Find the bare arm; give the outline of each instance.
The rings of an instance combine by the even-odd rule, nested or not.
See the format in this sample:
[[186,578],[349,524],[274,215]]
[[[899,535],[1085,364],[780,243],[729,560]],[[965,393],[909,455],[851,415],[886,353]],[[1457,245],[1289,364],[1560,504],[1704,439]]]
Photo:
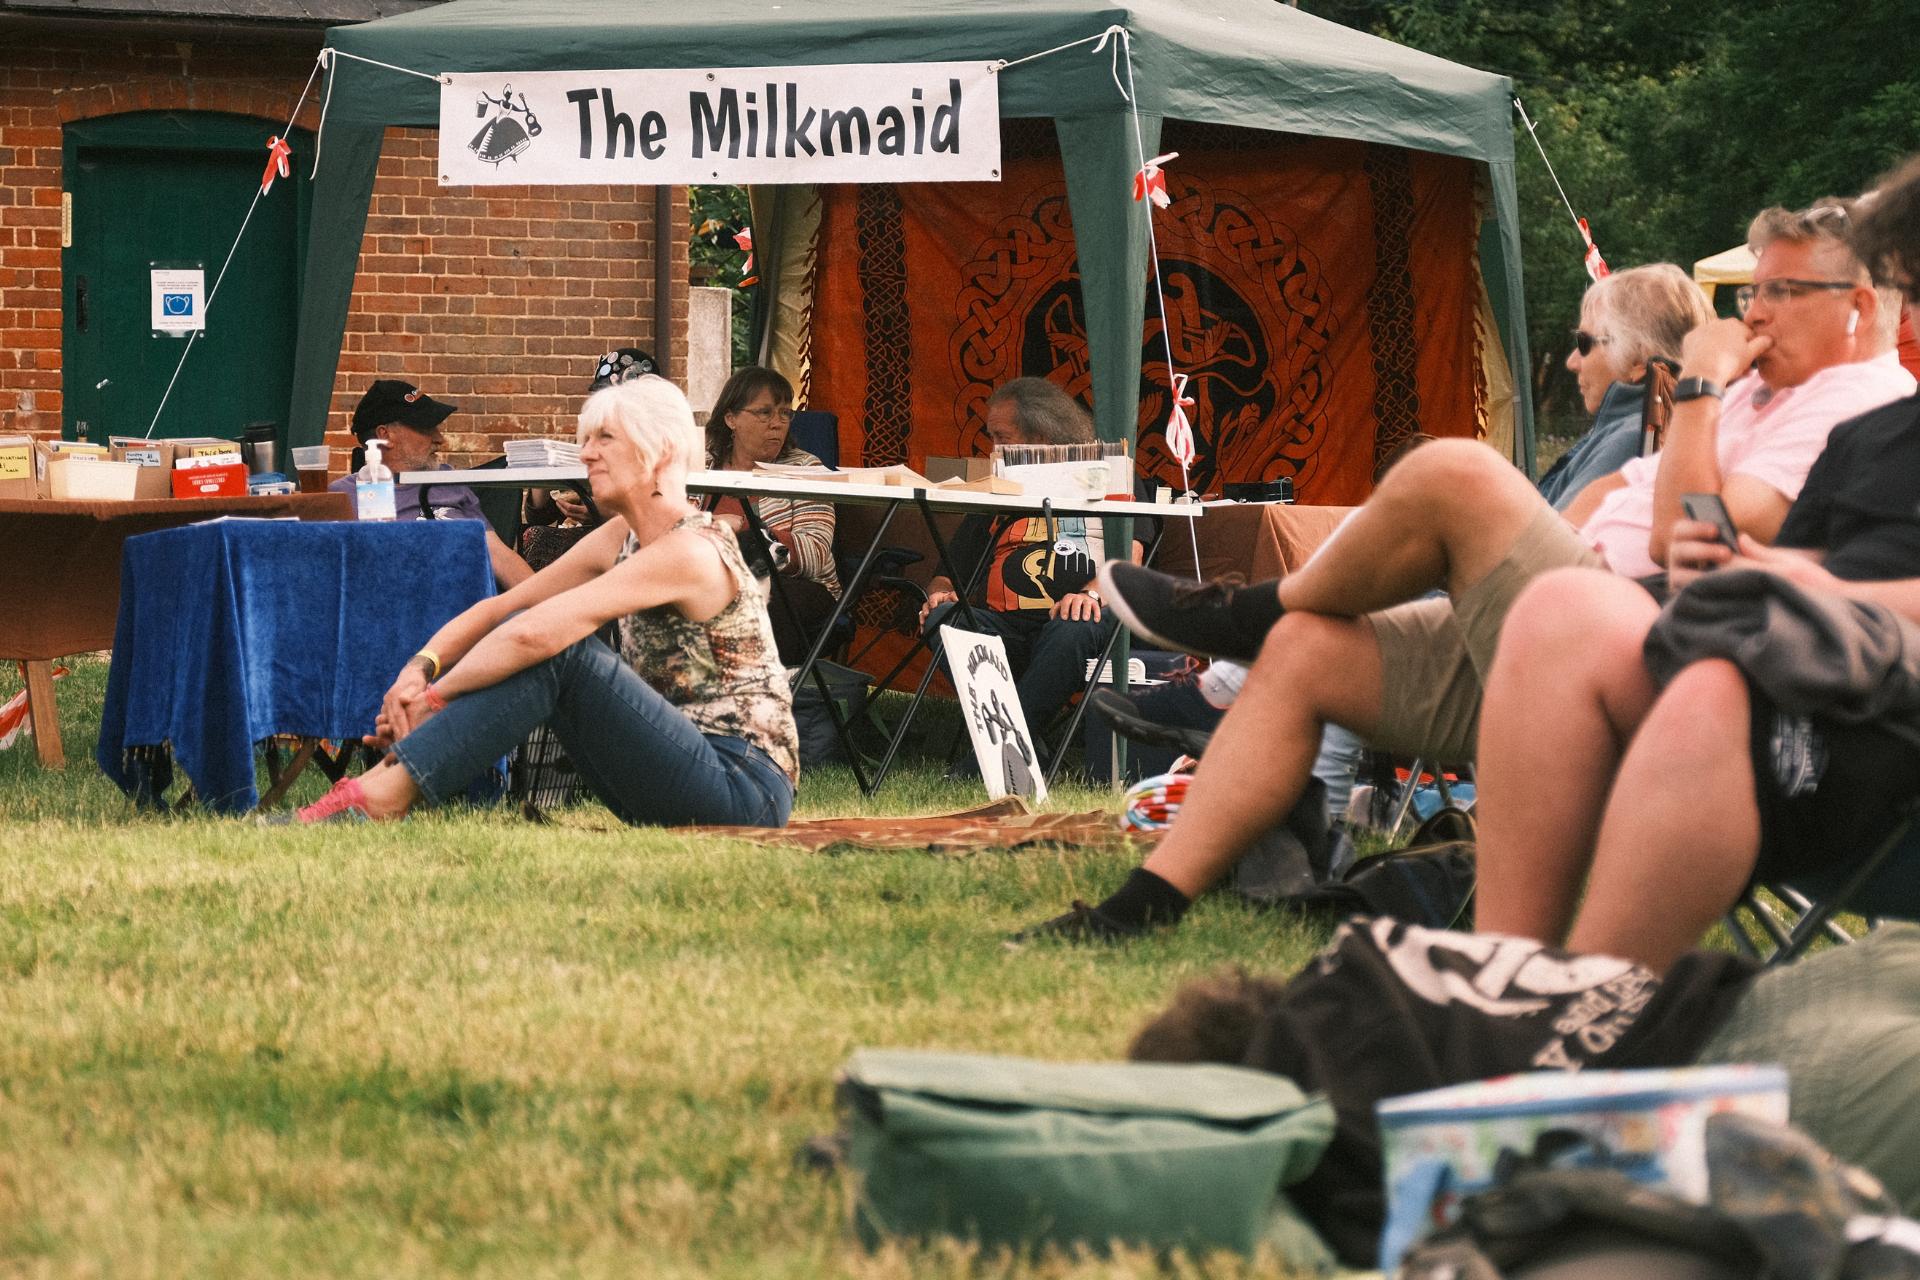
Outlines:
[[533,569],[490,528],[486,532],[487,547],[491,568],[497,581],[509,588],[516,586],[532,577]]
[[[1752,480],[1737,492],[1730,492],[1718,465],[1718,431],[1722,405],[1718,397],[1702,397],[1676,404],[1658,456],[1649,555],[1656,563],[1667,564],[1674,523],[1684,518],[1680,496],[1689,493],[1720,494],[1738,528],[1770,538],[1784,518],[1788,501],[1784,496]],[[1725,387],[1772,345],[1771,337],[1756,337],[1740,320],[1721,319],[1692,330],[1683,341],[1681,378],[1699,378]],[[1777,511],[1764,493],[1755,490],[1767,490],[1778,502]]]

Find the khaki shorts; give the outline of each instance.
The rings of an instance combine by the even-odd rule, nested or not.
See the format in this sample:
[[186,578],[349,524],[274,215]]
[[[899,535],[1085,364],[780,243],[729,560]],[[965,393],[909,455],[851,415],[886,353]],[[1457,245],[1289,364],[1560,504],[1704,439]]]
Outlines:
[[1565,567],[1606,568],[1600,555],[1580,541],[1575,529],[1545,504],[1498,565],[1479,582],[1455,598],[1417,601],[1367,616],[1379,647],[1383,669],[1381,718],[1370,740],[1380,749],[1446,763],[1470,763],[1476,755],[1478,720],[1486,675],[1491,666],[1500,629],[1513,602],[1528,582],[1552,570]]

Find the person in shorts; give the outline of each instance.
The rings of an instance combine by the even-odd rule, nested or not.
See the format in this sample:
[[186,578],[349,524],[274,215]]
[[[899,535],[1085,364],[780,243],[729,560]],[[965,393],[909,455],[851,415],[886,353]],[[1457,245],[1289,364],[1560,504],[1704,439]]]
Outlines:
[[[1543,577],[1514,604],[1487,687],[1479,762],[1479,879],[1476,927],[1629,958],[1660,971],[1689,946],[1754,882],[1835,877],[1890,836],[1920,791],[1920,748],[1890,722],[1843,724],[1834,715],[1784,713],[1731,661],[1715,658],[1687,664],[1661,686],[1649,673],[1644,644],[1659,610],[1643,590],[1605,575],[1576,571]],[[1912,622],[1920,619],[1920,399],[1910,396],[1837,426],[1770,548],[1743,535],[1736,551],[1721,544],[1710,524],[1682,520],[1674,526],[1670,576],[1681,590],[1703,570],[1732,566],[1776,573],[1807,592],[1876,604]],[[1854,244],[1881,281],[1920,295],[1909,263],[1920,258],[1920,162],[1901,170],[1854,218]]]
[[[1185,586],[1153,571],[1109,561],[1098,575],[1102,595],[1135,633],[1160,646],[1253,662],[1244,690],[1212,739],[1177,820],[1141,868],[1096,906],[1077,905],[1037,931],[1072,938],[1116,938],[1172,922],[1299,802],[1326,723],[1340,724],[1389,752],[1454,764],[1475,759],[1484,682],[1510,605],[1527,583],[1556,568],[1589,567],[1627,585],[1664,567],[1682,493],[1716,493],[1738,529],[1770,542],[1835,424],[1915,390],[1893,352],[1898,292],[1877,290],[1846,240],[1846,206],[1827,202],[1801,213],[1770,208],[1755,219],[1748,238],[1758,254],[1754,291],[1743,317],[1706,323],[1687,333],[1665,448],[1589,485],[1561,512],[1549,506],[1522,472],[1478,441],[1442,438],[1413,452],[1304,566],[1274,584]],[[1420,599],[1439,587],[1447,598]]]

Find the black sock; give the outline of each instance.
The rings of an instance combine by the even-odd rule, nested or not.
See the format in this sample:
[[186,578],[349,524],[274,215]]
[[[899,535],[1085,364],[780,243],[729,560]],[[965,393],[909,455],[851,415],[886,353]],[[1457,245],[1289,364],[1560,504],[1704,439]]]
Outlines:
[[1166,880],[1142,867],[1133,871],[1120,889],[1099,904],[1096,909],[1116,922],[1127,926],[1170,925],[1178,923],[1191,904],[1191,900]]
[[1249,637],[1264,637],[1282,615],[1284,611],[1278,599],[1278,579],[1251,584],[1234,592],[1228,604],[1228,611],[1236,630]]

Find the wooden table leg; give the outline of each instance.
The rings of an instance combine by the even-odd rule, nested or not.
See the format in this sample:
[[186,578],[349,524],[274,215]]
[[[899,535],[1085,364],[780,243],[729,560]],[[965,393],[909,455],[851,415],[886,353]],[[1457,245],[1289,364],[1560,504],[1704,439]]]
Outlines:
[[280,801],[313,758],[321,743],[320,739],[303,737],[298,739],[300,745],[285,767],[278,769],[270,769],[271,786],[266,795],[261,798],[257,807],[264,812]]
[[31,726],[39,762],[46,768],[64,768],[65,759],[58,721],[51,661],[40,660],[24,662]]

